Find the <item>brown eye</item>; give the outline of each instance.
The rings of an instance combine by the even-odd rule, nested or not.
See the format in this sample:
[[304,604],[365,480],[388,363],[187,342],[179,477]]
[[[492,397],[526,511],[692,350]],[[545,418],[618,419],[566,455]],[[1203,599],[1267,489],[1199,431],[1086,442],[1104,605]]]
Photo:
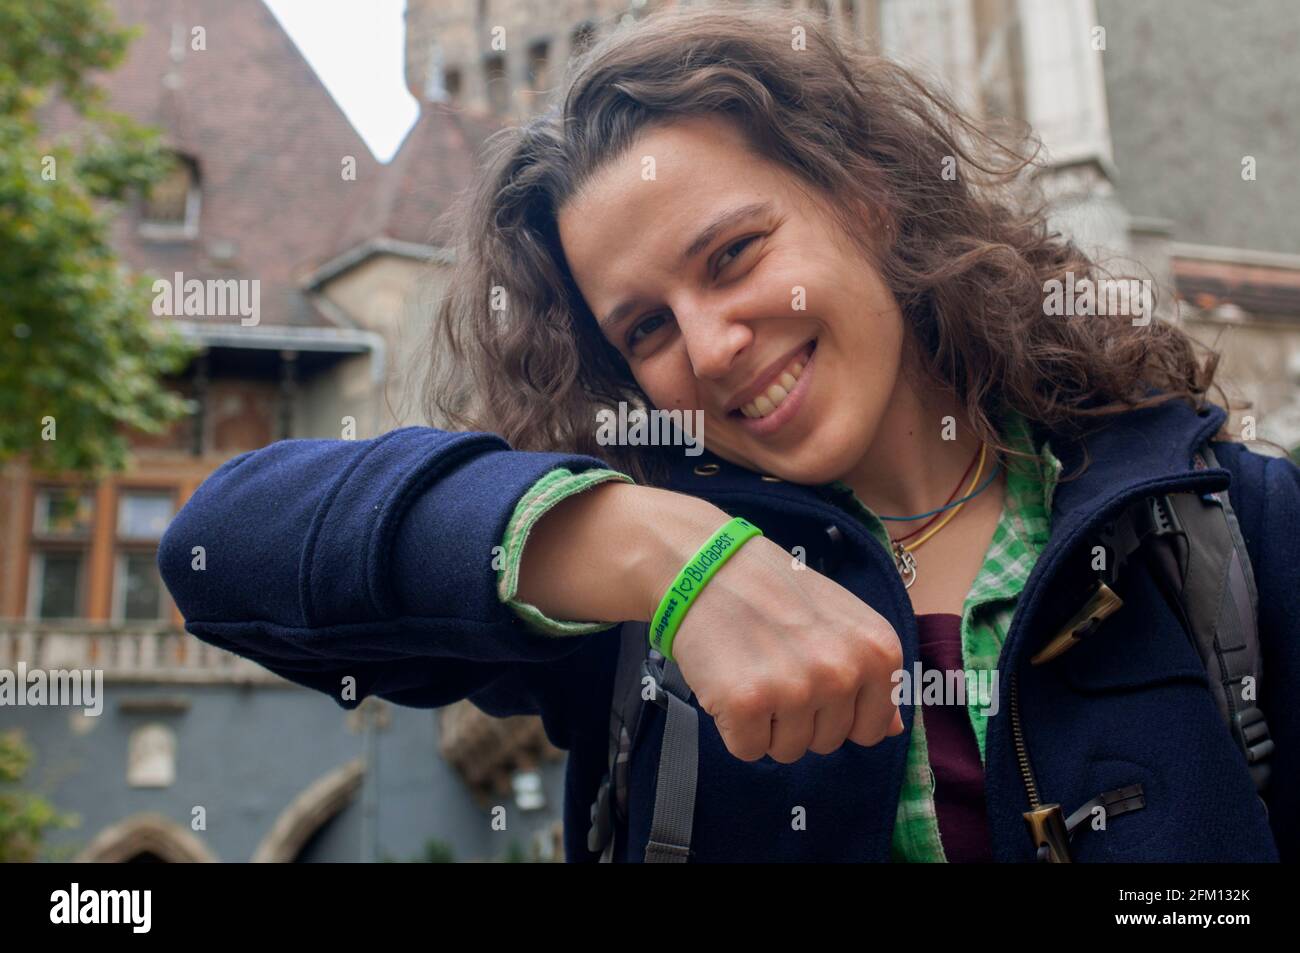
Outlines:
[[666,320],[666,316],[662,314],[650,316],[636,324],[629,333],[627,339],[627,346],[631,349],[636,347],[643,337],[648,336],[658,329]]
[[728,264],[730,264],[730,260],[725,260],[728,253],[736,252],[732,260],[740,255],[747,246],[756,240],[757,236],[751,236],[740,240],[727,247],[724,251],[724,255],[718,259],[718,269],[720,270]]

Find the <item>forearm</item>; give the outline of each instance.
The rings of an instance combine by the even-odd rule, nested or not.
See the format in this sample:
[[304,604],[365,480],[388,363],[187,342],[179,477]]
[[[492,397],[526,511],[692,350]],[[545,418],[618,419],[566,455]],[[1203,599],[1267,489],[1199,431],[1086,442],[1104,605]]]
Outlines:
[[722,510],[700,499],[659,489],[610,482],[592,488],[556,504],[533,528],[524,550],[517,596],[551,617],[619,622],[629,620],[649,621],[664,589],[687,558],[728,518]]

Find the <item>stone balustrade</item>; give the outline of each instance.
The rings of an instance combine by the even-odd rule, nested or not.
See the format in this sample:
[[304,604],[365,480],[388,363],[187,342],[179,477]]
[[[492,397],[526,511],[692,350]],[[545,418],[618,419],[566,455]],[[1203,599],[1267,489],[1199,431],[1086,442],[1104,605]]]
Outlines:
[[245,683],[284,684],[284,680],[255,663],[211,645],[171,626],[128,624],[76,620],[65,622],[0,621],[0,669],[16,670],[20,660],[29,669],[103,669],[105,681],[179,683]]

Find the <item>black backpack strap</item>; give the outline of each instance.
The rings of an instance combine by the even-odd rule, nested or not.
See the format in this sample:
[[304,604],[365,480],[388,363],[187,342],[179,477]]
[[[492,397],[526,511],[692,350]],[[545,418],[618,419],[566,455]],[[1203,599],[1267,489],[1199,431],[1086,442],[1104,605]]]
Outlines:
[[643,670],[655,680],[653,701],[668,712],[659,761],[653,819],[645,856],[645,863],[686,863],[690,856],[698,772],[698,712],[690,703],[691,692],[675,663],[662,657],[658,652],[651,651]]
[[632,743],[635,738],[643,704],[641,693],[642,664],[649,647],[647,622],[626,622],[619,629],[620,646],[615,674],[609,725],[607,774],[603,778],[591,808],[592,824],[588,834],[588,851],[601,853],[601,863],[613,862],[616,820],[626,820],[627,788],[627,771]]
[[[1170,500],[1188,543],[1186,561],[1168,581],[1176,585],[1187,615],[1187,621],[1206,668],[1218,706],[1248,764],[1258,792],[1264,791],[1270,772],[1269,758],[1274,747],[1262,709],[1257,705],[1262,679],[1262,661],[1258,631],[1258,595],[1251,562],[1226,490],[1214,493],[1171,495]],[[1197,468],[1218,467],[1218,461],[1208,443],[1200,450]]]
[[[1249,556],[1226,491],[1205,494],[1179,493],[1143,499],[1107,528],[1102,537],[1111,555],[1103,580],[1114,584],[1130,556],[1145,545],[1154,574],[1181,613],[1207,672],[1216,703],[1248,765],[1258,793],[1264,790],[1270,771],[1268,759],[1274,749],[1263,713],[1256,704],[1261,684],[1262,666],[1257,625],[1258,597]],[[1208,443],[1197,453],[1197,469],[1219,466]]]
[[644,860],[648,863],[685,863],[690,856],[698,766],[698,713],[690,703],[691,692],[675,663],[649,648],[647,622],[628,622],[619,629],[620,646],[611,705],[608,746],[608,769],[591,807],[591,826],[588,833],[588,851],[601,853],[600,862],[613,862],[617,821],[627,821],[628,767],[632,746],[636,740],[644,706],[643,687],[645,676],[653,680],[649,699],[666,711],[667,719],[660,754],[652,826]]

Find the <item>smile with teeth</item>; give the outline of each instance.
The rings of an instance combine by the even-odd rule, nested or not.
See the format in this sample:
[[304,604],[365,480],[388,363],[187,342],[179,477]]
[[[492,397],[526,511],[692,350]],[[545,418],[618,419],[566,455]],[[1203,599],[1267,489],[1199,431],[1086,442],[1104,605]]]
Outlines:
[[803,372],[806,361],[802,353],[792,360],[781,372],[774,383],[769,386],[765,392],[749,402],[742,405],[739,409],[748,418],[757,419],[770,415],[785,401]]

